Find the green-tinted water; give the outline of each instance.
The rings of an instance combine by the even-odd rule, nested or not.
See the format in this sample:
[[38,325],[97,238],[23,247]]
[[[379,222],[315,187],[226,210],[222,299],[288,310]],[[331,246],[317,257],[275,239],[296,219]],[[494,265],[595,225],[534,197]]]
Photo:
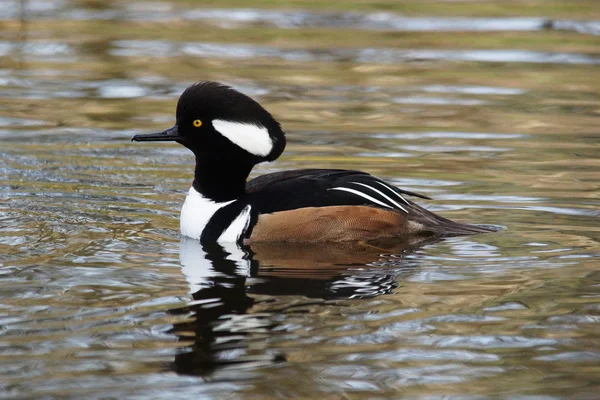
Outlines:
[[[596,398],[600,379],[600,156],[600,8],[595,0],[457,1],[248,2],[7,0],[0,9],[0,108],[0,379],[1,397],[164,398],[203,396],[213,398],[511,398]],[[279,162],[258,167],[255,174],[293,168],[325,167],[362,169],[435,199],[422,205],[456,220],[505,226],[499,233],[415,245],[399,243],[389,249],[340,246],[260,246],[245,254],[241,249],[206,249],[178,238],[178,213],[191,180],[193,157],[179,146],[128,142],[132,134],[164,129],[173,123],[176,98],[189,83],[203,79],[223,81],[258,99],[283,123],[290,144]]]

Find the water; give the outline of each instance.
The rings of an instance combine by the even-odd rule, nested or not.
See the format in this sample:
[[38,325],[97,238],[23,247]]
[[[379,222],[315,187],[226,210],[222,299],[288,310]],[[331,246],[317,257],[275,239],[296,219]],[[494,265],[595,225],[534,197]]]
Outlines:
[[[494,2],[451,2],[342,2],[333,6],[297,0],[285,8],[269,8],[272,3],[224,3],[204,9],[191,2],[92,2],[58,1],[7,1],[0,11],[3,36],[0,45],[0,332],[1,398],[157,398],[277,398],[389,398],[519,398],[523,399],[596,398],[600,379],[599,309],[600,207],[600,92],[599,11],[594,2]],[[499,233],[419,243],[412,241],[367,245],[316,245],[203,248],[178,236],[178,213],[191,180],[192,155],[177,145],[130,143],[131,135],[171,127],[176,99],[187,84],[200,79],[221,80],[258,99],[283,123],[290,144],[278,163],[258,166],[253,175],[293,168],[324,167],[362,169],[435,199],[418,203],[455,220],[504,226]]]

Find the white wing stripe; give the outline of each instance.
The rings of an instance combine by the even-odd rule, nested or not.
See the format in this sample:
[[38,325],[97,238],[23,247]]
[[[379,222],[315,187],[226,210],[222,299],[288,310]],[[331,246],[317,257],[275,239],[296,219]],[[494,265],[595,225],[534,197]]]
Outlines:
[[366,187],[372,190],[380,195],[400,209],[407,213],[408,215],[408,211],[403,207],[395,201],[393,200],[382,192],[366,184],[358,182],[352,182],[352,183]]
[[376,181],[376,182],[385,187],[397,196],[405,203],[408,205],[410,205],[408,201],[401,195],[396,191],[388,185],[385,183],[380,181]]
[[357,195],[377,204],[381,205],[388,208],[394,208],[372,197],[357,190],[352,189],[343,187],[335,187],[328,190],[337,190],[344,191]]

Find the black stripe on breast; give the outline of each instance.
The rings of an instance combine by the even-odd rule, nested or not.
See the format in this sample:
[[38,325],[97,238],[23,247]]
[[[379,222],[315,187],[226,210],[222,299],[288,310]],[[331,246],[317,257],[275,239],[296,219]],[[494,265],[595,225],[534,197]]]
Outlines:
[[[227,229],[240,214],[247,205],[248,207],[248,203],[241,201],[236,201],[224,207],[223,207],[214,213],[202,232],[200,239],[200,243],[205,244],[216,242],[218,239]],[[251,229],[252,226],[256,223],[257,217],[253,207],[252,206],[251,211],[250,223],[248,229],[240,235],[240,240],[244,238]]]

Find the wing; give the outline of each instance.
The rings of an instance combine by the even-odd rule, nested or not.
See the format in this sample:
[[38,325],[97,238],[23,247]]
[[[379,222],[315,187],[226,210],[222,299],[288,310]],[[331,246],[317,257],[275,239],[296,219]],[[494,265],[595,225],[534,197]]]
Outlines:
[[249,202],[259,209],[261,213],[269,213],[290,210],[307,207],[316,207],[358,205],[362,205],[398,211],[407,213],[412,203],[406,200],[404,196],[414,196],[429,199],[425,196],[400,189],[378,178],[360,171],[328,169],[301,169],[264,175],[247,182],[246,197]]
[[406,199],[407,194],[424,198],[428,197],[400,189],[376,177],[360,171],[308,169],[281,172],[265,175],[248,182],[247,192],[243,197],[243,204],[250,204],[254,211],[253,228],[249,229],[247,238],[253,241],[267,241],[275,239],[286,241],[329,241],[370,240],[374,238],[403,236],[419,233],[427,233],[447,236],[470,234],[493,231],[495,228],[457,223],[433,213]]
[[331,169],[299,169],[295,170],[289,170],[267,174],[257,177],[247,182],[246,187],[246,193],[253,193],[264,189],[269,186],[279,184],[283,182],[300,178],[309,179],[316,179],[320,178],[325,179],[328,177],[333,176],[338,177],[348,175],[369,175],[363,172],[351,170]]

